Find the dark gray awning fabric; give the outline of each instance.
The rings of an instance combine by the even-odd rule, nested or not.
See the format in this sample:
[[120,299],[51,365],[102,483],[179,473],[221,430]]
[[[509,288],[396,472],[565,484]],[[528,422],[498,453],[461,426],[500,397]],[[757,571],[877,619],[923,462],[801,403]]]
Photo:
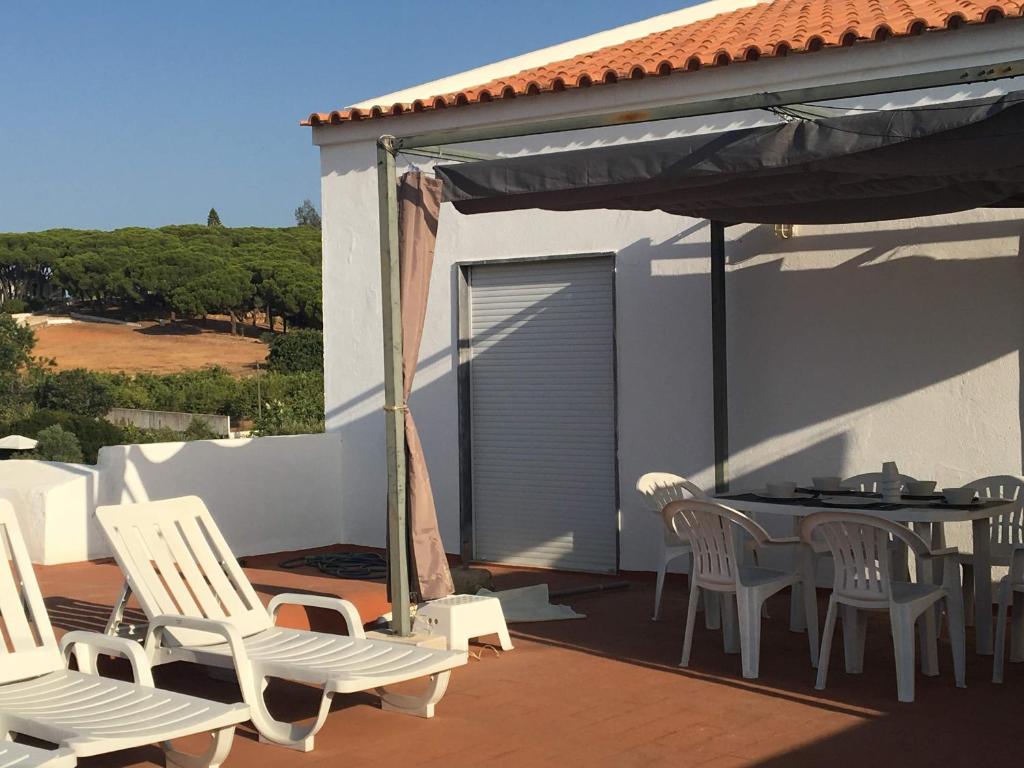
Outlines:
[[593,209],[654,210],[733,223],[841,223],[895,219],[995,206],[1024,206],[1024,91],[1003,96],[923,107],[788,122],[766,127],[438,167],[437,172],[444,182],[444,198],[465,214],[526,209],[571,210]]

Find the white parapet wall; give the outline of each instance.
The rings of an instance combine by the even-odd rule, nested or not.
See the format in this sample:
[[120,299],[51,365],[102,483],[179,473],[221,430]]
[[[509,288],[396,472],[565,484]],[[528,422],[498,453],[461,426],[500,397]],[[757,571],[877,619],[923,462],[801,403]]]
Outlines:
[[101,485],[99,469],[91,466],[27,460],[0,461],[0,496],[13,504],[33,562],[41,564],[72,562],[106,556],[109,552],[101,533],[93,525],[92,518]]
[[333,544],[345,539],[340,512],[341,484],[341,440],[336,434],[290,436],[116,446],[101,448],[97,466],[19,460],[0,462],[0,496],[13,502],[34,562],[45,565],[109,557],[109,549],[93,518],[96,505],[139,502],[194,494],[204,500],[235,553],[242,556]]

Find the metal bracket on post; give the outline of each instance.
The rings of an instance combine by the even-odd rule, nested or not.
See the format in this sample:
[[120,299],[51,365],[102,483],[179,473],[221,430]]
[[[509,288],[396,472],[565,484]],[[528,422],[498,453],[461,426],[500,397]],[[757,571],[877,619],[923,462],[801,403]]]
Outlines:
[[391,630],[397,635],[408,636],[411,632],[408,555],[407,548],[406,469],[405,450],[402,324],[397,187],[394,136],[381,136],[377,142],[377,158],[384,355],[384,381],[388,491],[388,568],[392,608]]

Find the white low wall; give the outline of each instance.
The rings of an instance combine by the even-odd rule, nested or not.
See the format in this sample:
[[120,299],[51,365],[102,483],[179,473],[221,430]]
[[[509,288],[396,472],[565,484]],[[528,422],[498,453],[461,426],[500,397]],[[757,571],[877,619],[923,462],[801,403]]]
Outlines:
[[102,475],[101,504],[130,503],[195,494],[204,500],[236,555],[249,555],[333,544],[342,540],[340,509],[341,483],[341,441],[337,435],[325,434],[119,446],[100,449],[98,466]]
[[100,488],[100,474],[97,468],[83,465],[23,460],[0,461],[0,497],[13,503],[33,563],[48,564],[79,561],[105,556],[109,551],[101,533],[93,527],[92,518]]
[[341,441],[337,434],[324,434],[106,447],[100,450],[97,466],[19,460],[0,462],[0,496],[13,502],[34,563],[47,564],[73,562],[109,556],[109,549],[93,518],[96,505],[139,502],[192,494],[203,498],[235,553],[240,556],[320,546],[342,541],[344,534],[340,511],[341,481]]

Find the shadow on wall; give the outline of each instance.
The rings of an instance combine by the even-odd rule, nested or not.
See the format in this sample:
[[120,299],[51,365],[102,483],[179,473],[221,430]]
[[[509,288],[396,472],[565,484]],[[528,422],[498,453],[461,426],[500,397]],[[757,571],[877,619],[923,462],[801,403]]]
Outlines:
[[[930,414],[926,441],[896,423],[888,426],[861,421],[886,403],[898,414],[894,401],[977,370],[1008,355],[1020,356],[1024,311],[1021,301],[1021,218],[944,224],[948,217],[932,217],[913,229],[881,225],[863,232],[837,228],[781,241],[762,225],[737,236],[727,230],[728,277],[731,452],[746,457],[735,483],[739,486],[775,472],[797,477],[834,472],[860,459],[861,439],[867,454],[912,449],[932,466],[905,468],[928,475],[939,471],[944,437],[950,446],[964,441],[958,429],[977,428],[1012,445],[1011,466],[962,466],[965,473],[1020,472],[1023,389],[1018,377],[1010,404],[992,401],[1003,392],[998,383],[939,399],[960,398],[960,411]],[[707,240],[695,241],[707,224],[683,219],[684,227],[668,242],[637,241],[617,253],[620,498],[624,521],[643,508],[631,487],[642,472],[660,468],[707,479],[713,466],[710,361],[710,314]],[[456,551],[459,543],[457,428],[445,422],[456,394],[457,332],[453,315],[451,345],[421,358],[419,385],[411,396],[431,470],[446,549]],[[328,424],[342,425],[344,478],[380,478],[379,515],[366,531],[383,538],[385,483],[381,385],[328,409]],[[1013,249],[980,259],[975,240],[1013,242]],[[543,300],[509,321],[513,326],[545,313]],[[819,432],[774,445],[780,438],[816,427]],[[918,413],[928,413],[929,399],[909,399]],[[957,455],[967,455],[970,446],[958,445]]]
[[199,496],[209,508],[233,551],[239,556],[299,549],[334,544],[344,539],[343,524],[339,508],[342,485],[341,441],[337,434],[326,434],[121,446],[100,449],[99,465],[103,486],[98,504],[131,503],[190,495]]

